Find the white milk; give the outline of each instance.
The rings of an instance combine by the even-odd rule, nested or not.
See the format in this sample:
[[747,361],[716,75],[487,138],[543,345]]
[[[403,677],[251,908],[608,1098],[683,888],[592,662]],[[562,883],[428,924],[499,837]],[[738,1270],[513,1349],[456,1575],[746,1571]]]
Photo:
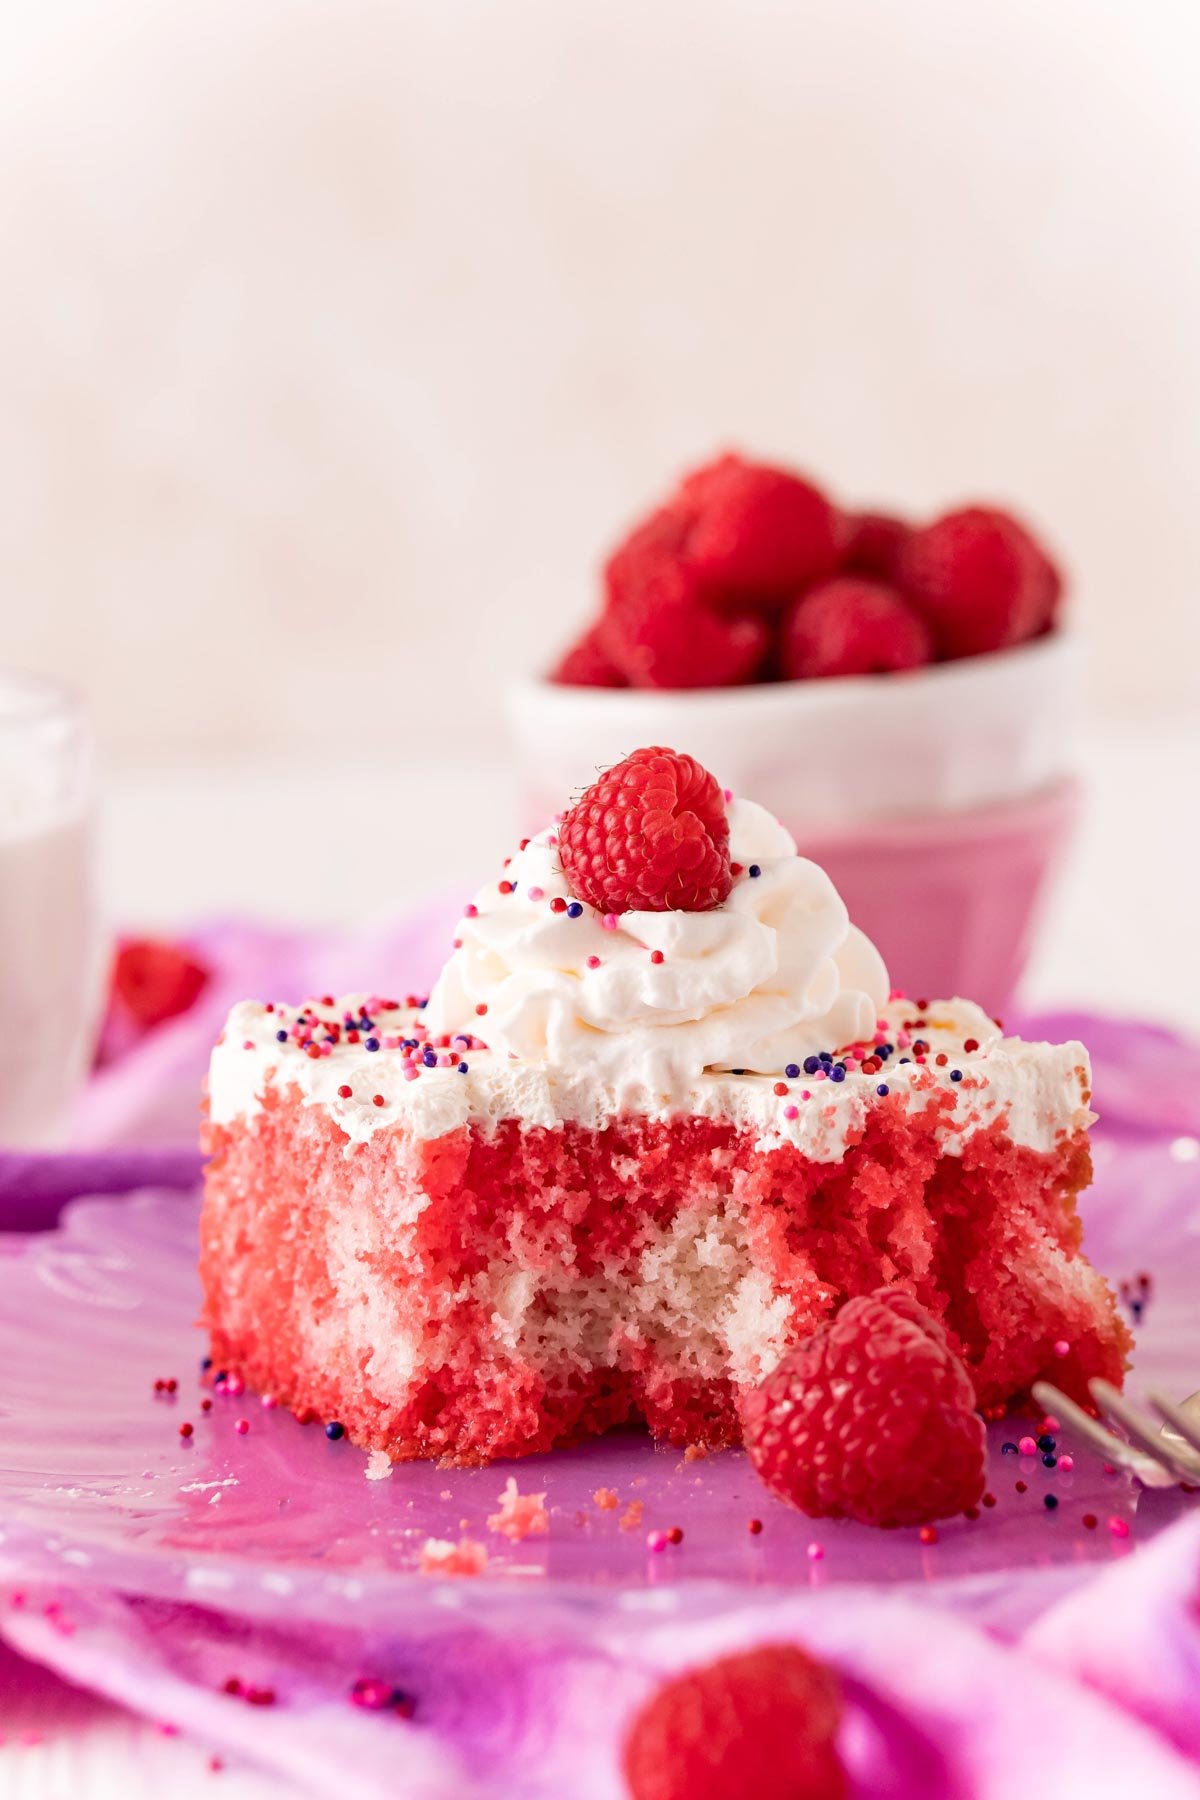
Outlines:
[[0,672],[0,1147],[52,1144],[58,1137],[90,1059],[100,1005],[102,968],[91,852],[91,755],[86,722],[74,696],[34,677]]

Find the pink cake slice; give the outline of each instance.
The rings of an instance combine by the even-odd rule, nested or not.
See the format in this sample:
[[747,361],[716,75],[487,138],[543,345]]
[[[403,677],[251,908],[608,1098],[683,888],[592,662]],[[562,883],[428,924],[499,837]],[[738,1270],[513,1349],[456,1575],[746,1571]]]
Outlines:
[[1089,1180],[1090,1075],[1085,1049],[1008,1039],[971,1003],[888,1002],[869,1041],[768,1074],[708,1071],[691,1082],[684,1103],[605,1073],[484,1048],[470,1032],[435,1034],[413,1008],[357,998],[292,1010],[246,1002],[235,1008],[211,1063],[206,1141],[210,1157],[200,1238],[204,1307],[215,1362],[290,1406],[343,1424],[353,1441],[399,1459],[431,1456],[461,1465],[543,1451],[639,1418],[670,1443],[720,1445],[738,1442],[737,1395],[850,1296],[890,1283],[914,1293],[944,1324],[972,1373],[981,1407],[998,1408],[1043,1375],[1082,1399],[1091,1376],[1120,1383],[1130,1342],[1108,1286],[1083,1255],[1076,1197]]

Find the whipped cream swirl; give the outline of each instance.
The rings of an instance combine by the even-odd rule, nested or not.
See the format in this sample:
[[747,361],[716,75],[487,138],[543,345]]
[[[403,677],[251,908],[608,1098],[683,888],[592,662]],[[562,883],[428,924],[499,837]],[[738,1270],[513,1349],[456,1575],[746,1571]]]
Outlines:
[[495,1052],[574,1075],[589,1073],[620,1090],[673,1099],[707,1069],[782,1074],[788,1064],[871,1037],[889,989],[887,970],[872,943],[850,923],[846,907],[824,870],[798,855],[792,837],[766,810],[737,799],[729,804],[731,859],[743,866],[723,907],[699,913],[630,911],[608,921],[587,904],[575,918],[552,901],[573,902],[552,827],[529,841],[503,872],[511,893],[494,883],[481,890],[458,931],[459,943],[431,993],[425,1017],[434,1033],[474,1032]]

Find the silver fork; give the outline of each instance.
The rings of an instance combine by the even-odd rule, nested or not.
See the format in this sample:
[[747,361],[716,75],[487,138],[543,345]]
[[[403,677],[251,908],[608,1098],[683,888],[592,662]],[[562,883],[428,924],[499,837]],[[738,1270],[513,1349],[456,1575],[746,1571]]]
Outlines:
[[1153,1389],[1145,1395],[1155,1417],[1133,1406],[1108,1382],[1097,1378],[1089,1383],[1090,1393],[1101,1413],[1124,1430],[1131,1442],[1115,1435],[1052,1385],[1043,1381],[1035,1384],[1032,1391],[1038,1403],[1100,1451],[1109,1463],[1129,1470],[1147,1487],[1163,1488],[1183,1483],[1200,1484],[1200,1390],[1178,1405]]

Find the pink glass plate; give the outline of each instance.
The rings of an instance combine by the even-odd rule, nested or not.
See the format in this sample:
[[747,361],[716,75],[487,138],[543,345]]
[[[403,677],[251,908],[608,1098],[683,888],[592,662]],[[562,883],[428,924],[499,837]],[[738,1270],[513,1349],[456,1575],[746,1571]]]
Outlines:
[[[196,1198],[150,1190],[130,1198],[77,1201],[55,1233],[13,1241],[0,1261],[0,1568],[26,1576],[211,1603],[261,1617],[311,1614],[367,1621],[451,1606],[502,1614],[538,1593],[541,1609],[645,1606],[674,1615],[713,1611],[733,1596],[849,1582],[907,1585],[1001,1625],[1018,1625],[1083,1573],[1128,1546],[1106,1528],[1112,1515],[1128,1520],[1134,1541],[1154,1533],[1192,1503],[1177,1492],[1140,1494],[1076,1444],[1072,1474],[1000,1451],[1020,1430],[1014,1423],[992,1429],[990,1481],[998,1502],[977,1521],[949,1521],[929,1546],[913,1531],[881,1533],[847,1524],[815,1524],[768,1498],[740,1453],[689,1462],[631,1432],[577,1450],[466,1472],[413,1463],[368,1480],[366,1454],[247,1396],[217,1397],[203,1414],[195,1268]],[[1132,1391],[1149,1380],[1180,1396],[1200,1386],[1200,1170],[1195,1139],[1100,1140],[1097,1180],[1086,1207],[1092,1255],[1116,1281],[1150,1270],[1155,1287],[1141,1333]],[[547,1492],[550,1535],[512,1544],[486,1527],[508,1474],[525,1490]],[[488,1544],[488,1573],[471,1581],[429,1579],[416,1570],[427,1537],[456,1540],[465,1533]],[[680,1526],[684,1541],[659,1553],[648,1548],[647,1532]],[[154,1381],[177,1380],[175,1397],[155,1396]],[[594,1499],[602,1487],[619,1495],[611,1511]]]

